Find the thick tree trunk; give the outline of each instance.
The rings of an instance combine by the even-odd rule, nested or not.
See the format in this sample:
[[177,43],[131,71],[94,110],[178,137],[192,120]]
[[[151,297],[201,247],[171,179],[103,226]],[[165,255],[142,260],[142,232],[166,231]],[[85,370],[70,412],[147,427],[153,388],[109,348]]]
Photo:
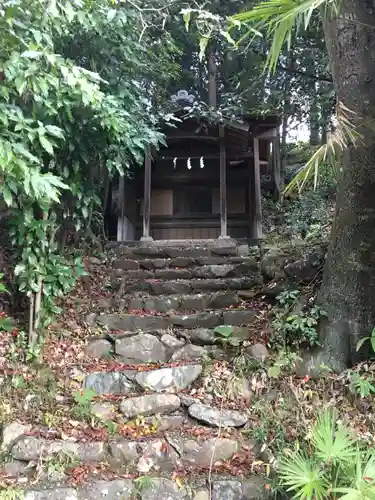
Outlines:
[[370,1],[360,0],[343,0],[339,17],[335,20],[326,20],[325,33],[338,99],[348,108],[356,113],[354,120],[364,140],[356,146],[349,145],[344,153],[342,171],[338,189],[336,212],[323,280],[320,299],[328,313],[328,319],[322,326],[322,335],[333,366],[337,368],[341,365],[354,363],[367,354],[366,347],[359,357],[356,348],[359,338],[369,335],[375,324],[375,128],[363,125],[375,119],[375,29],[375,9]]

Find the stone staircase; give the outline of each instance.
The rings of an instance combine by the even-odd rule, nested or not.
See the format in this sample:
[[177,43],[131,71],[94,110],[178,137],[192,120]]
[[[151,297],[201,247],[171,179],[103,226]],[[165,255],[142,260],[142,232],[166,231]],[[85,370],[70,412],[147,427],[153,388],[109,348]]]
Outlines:
[[[259,360],[268,354],[264,345],[251,345],[251,326],[258,316],[251,301],[257,289],[262,285],[262,275],[258,258],[250,255],[248,246],[225,240],[214,242],[195,242],[157,243],[115,246],[108,251],[112,269],[105,287],[111,287],[112,297],[100,305],[103,310],[90,314],[85,321],[100,333],[86,343],[86,357],[101,361],[100,368],[72,374],[73,378],[82,381],[83,395],[90,391],[97,396],[90,403],[91,415],[98,421],[111,424],[111,430],[106,439],[100,436],[95,440],[52,439],[44,435],[30,435],[27,426],[7,430],[9,454],[16,463],[23,464],[45,461],[62,453],[73,455],[83,464],[107,464],[112,475],[104,479],[97,473],[83,486],[68,486],[63,473],[52,485],[50,478],[43,490],[36,487],[26,491],[25,500],[92,500],[96,499],[149,500],[245,500],[267,497],[266,482],[263,476],[254,476],[251,464],[257,459],[265,462],[263,445],[247,438],[251,389],[249,381],[231,372],[231,362],[238,350],[220,341],[219,326],[231,327],[229,338],[250,344],[246,348],[249,355]],[[222,390],[220,394],[213,389],[213,379]],[[235,477],[227,472],[233,470],[237,471]]]

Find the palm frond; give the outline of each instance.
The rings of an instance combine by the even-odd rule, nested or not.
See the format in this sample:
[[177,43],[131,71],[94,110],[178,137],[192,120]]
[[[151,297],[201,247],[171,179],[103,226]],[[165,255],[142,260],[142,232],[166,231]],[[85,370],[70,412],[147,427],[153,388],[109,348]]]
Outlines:
[[306,500],[323,500],[329,484],[323,470],[319,466],[316,461],[300,452],[295,452],[292,456],[283,458],[280,462],[279,467],[279,475],[281,482],[289,491],[294,493],[294,497]]
[[268,36],[272,37],[272,44],[268,55],[266,67],[272,72],[276,69],[276,66],[284,45],[290,46],[293,31],[298,30],[302,27],[307,28],[309,24],[314,11],[324,9],[331,12],[338,12],[341,0],[267,0],[262,2],[251,10],[234,15],[229,19],[233,22],[238,22],[252,26],[258,30],[266,29]]
[[328,410],[324,410],[318,417],[317,421],[312,430],[311,435],[311,440],[316,450],[316,456],[324,462],[336,464],[340,463],[342,464],[352,462],[357,453],[357,448],[350,436],[348,430],[343,426],[338,424],[334,411]]
[[322,171],[322,166],[327,165],[332,171],[334,177],[338,178],[339,173],[338,162],[338,158],[340,154],[349,144],[356,145],[362,138],[361,134],[357,131],[353,120],[354,112],[350,110],[340,101],[337,106],[336,116],[337,122],[337,126],[335,132],[328,137],[327,143],[323,145],[313,154],[309,160],[285,188],[284,194],[289,194],[295,191],[301,192],[304,187],[312,181],[315,190],[319,182],[319,178]]

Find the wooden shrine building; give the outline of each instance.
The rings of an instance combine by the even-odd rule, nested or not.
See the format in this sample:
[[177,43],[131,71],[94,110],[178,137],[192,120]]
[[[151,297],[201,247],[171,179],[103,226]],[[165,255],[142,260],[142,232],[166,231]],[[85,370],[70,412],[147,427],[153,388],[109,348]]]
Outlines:
[[262,237],[262,216],[260,179],[261,171],[269,166],[270,151],[278,146],[278,119],[274,116],[262,117],[248,116],[240,122],[229,122],[214,126],[206,120],[189,118],[183,121],[175,128],[164,129],[167,144],[158,151],[150,151],[145,160],[143,169],[135,169],[133,179],[120,177],[119,189],[117,241],[185,240],[227,238],[256,240]]

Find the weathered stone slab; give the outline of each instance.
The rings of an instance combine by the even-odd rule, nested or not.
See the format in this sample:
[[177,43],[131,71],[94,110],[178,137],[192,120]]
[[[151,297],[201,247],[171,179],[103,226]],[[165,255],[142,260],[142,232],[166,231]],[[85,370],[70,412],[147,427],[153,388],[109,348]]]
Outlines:
[[91,357],[96,358],[108,357],[111,353],[113,349],[112,348],[112,343],[105,339],[96,339],[89,342],[85,348],[85,352],[87,356]]
[[198,294],[196,295],[187,295],[182,297],[180,301],[180,309],[190,311],[199,310],[203,310],[207,308],[210,297],[210,295]]
[[186,268],[194,266],[196,262],[194,258],[188,257],[177,257],[170,260],[169,265],[172,268]]
[[239,326],[251,324],[256,318],[256,311],[248,309],[242,310],[238,309],[238,310],[223,311],[223,320],[225,325]]
[[114,269],[131,270],[137,270],[141,267],[138,261],[127,259],[118,259],[113,263],[113,267]]
[[148,259],[140,261],[140,266],[145,269],[151,270],[156,269],[161,269],[165,267],[166,267],[168,261],[165,259]]
[[221,313],[217,312],[203,312],[201,313],[193,314],[177,316],[177,315],[170,316],[169,321],[171,325],[175,326],[179,326],[185,328],[200,328],[198,327],[207,328],[214,328],[221,323]]
[[158,338],[153,335],[147,334],[141,334],[130,337],[127,337],[116,340],[115,347],[115,351],[117,355],[121,356],[124,362],[133,363],[144,362],[142,363],[153,362],[165,362],[168,360],[168,356],[166,348],[162,342]]
[[116,463],[121,465],[126,464],[134,464],[139,458],[140,454],[137,442],[124,439],[118,439],[109,443],[109,448],[110,454],[112,458]]
[[126,314],[120,316],[116,314],[110,315],[101,315],[96,318],[99,325],[106,326],[111,330],[135,331],[140,330],[144,331],[151,330],[160,330],[168,328],[168,323],[167,319],[160,316],[145,316]]
[[154,274],[155,279],[174,280],[179,279],[190,279],[192,276],[192,272],[187,269],[162,269],[160,270],[155,270]]
[[210,299],[208,304],[208,308],[213,309],[224,309],[236,305],[240,303],[240,301],[236,293],[232,292],[216,292]]
[[22,436],[26,434],[31,430],[32,426],[23,424],[19,422],[15,421],[5,425],[2,430],[2,440],[1,449],[6,450],[17,440]]
[[[25,493],[24,500],[80,500],[77,490],[70,488],[53,488],[55,489],[39,490],[30,490]],[[92,497],[92,500],[96,497]]]
[[238,451],[239,447],[238,442],[234,440],[223,438],[209,438],[203,441],[188,440],[182,439],[175,440],[168,436],[168,439],[180,454],[181,461],[187,466],[204,467],[208,467],[210,466],[213,454],[214,463],[221,460],[228,460]]
[[238,255],[238,253],[237,246],[233,245],[224,246],[218,245],[219,246],[212,247],[211,251],[213,255],[226,256],[234,256]]
[[180,407],[180,400],[175,394],[149,394],[147,395],[124,399],[120,405],[120,411],[124,414],[126,418],[131,419],[138,416],[148,416],[157,414],[170,413],[176,410]]
[[198,278],[223,278],[227,277],[231,273],[233,273],[234,265],[226,264],[221,264],[217,265],[206,265],[196,269],[194,274]]
[[212,407],[201,404],[192,404],[188,409],[189,415],[199,421],[214,427],[240,427],[246,424],[248,420],[247,415],[243,412]]
[[158,370],[154,370],[146,372],[139,372],[135,378],[136,382],[145,390],[152,390],[158,392],[174,392],[188,388],[202,373],[202,365],[186,365],[170,368],[163,368]]
[[178,309],[180,303],[177,297],[158,297],[154,298],[148,298],[144,303],[144,309],[147,311],[154,311],[162,313],[165,313],[169,311]]
[[143,490],[141,494],[142,496],[142,500],[189,500],[189,496],[184,488],[180,488],[176,482],[163,478],[153,478],[152,482],[150,487]]
[[78,490],[80,500],[97,500],[101,499],[110,500],[130,500],[135,492],[136,490],[132,481],[131,480],[121,479],[122,480],[104,481],[95,481],[94,483],[84,486]]
[[163,295],[172,295],[187,294],[192,291],[192,287],[189,281],[151,281],[150,284],[151,290],[154,294]]
[[240,481],[229,480],[227,481],[214,481],[212,484],[212,500],[238,500],[243,498],[243,494],[242,485]]
[[182,257],[197,258],[208,256],[210,255],[210,248],[200,247],[180,248],[172,247],[170,248],[166,248],[165,250],[167,254],[170,258]]
[[21,439],[12,447],[11,452],[12,457],[17,460],[30,461],[37,461],[43,458],[53,457],[54,455],[62,453],[73,455],[80,461],[85,462],[100,462],[106,460],[107,452],[106,444],[102,442],[91,442],[81,443],[58,440],[51,441],[46,439],[31,437],[26,437]]
[[128,394],[136,390],[134,384],[132,384],[124,374],[119,372],[94,372],[85,376],[83,387],[87,389],[90,389],[94,391],[99,395],[104,394]]
[[153,471],[172,472],[176,465],[178,460],[178,455],[165,439],[156,439],[138,443],[141,450],[141,456],[137,465],[137,470],[142,473],[147,473],[153,470]]
[[213,279],[196,279],[189,281],[192,287],[195,292],[200,292],[215,291],[224,290],[228,289],[228,283],[223,279],[217,279],[211,278]]

